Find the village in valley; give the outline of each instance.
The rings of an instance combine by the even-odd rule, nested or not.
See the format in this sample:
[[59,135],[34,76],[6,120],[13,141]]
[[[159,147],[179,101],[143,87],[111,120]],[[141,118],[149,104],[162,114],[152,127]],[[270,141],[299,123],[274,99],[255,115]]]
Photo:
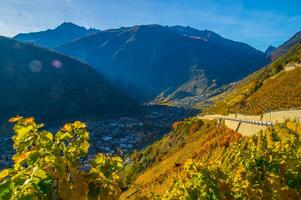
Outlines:
[[[144,115],[130,116],[94,121],[90,121],[86,122],[90,136],[90,143],[89,156],[91,157],[100,152],[122,156],[123,157],[130,153],[135,149],[141,149],[162,137],[162,136],[170,131],[172,126],[173,122],[182,120],[195,114],[196,110],[175,107],[159,106],[148,106],[148,113]],[[0,141],[0,151],[2,152],[0,156],[0,168],[10,167],[13,164],[11,159],[14,152],[12,145],[11,134],[2,134]],[[58,126],[46,129],[52,132],[57,132]]]
[[117,154],[121,156],[130,152],[135,149],[140,149],[145,147],[149,144],[158,139],[171,130],[172,123],[193,115],[195,114],[195,110],[189,110],[181,108],[173,107],[168,108],[159,106],[152,106],[148,114],[141,116],[127,117],[123,117],[116,119],[110,119],[102,121],[96,122],[91,122],[87,123],[89,129],[91,140],[91,144],[90,151],[92,155],[98,152],[103,152],[111,154]]

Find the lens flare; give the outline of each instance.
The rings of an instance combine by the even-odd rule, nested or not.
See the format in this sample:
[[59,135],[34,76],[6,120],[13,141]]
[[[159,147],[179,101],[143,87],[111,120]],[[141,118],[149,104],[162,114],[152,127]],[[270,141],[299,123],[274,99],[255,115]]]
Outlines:
[[29,65],[29,69],[34,73],[40,72],[42,69],[42,65],[41,61],[37,60],[34,60],[30,62]]
[[61,61],[57,60],[53,60],[52,63],[53,67],[57,68],[61,68],[62,66],[62,65]]

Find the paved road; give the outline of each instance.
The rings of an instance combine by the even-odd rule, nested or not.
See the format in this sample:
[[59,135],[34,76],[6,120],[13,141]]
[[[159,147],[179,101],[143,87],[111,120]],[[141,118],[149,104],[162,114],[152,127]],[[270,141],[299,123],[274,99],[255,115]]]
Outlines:
[[257,133],[261,130],[265,130],[267,126],[268,127],[272,126],[276,123],[282,123],[289,119],[290,120],[294,120],[301,121],[301,112],[300,108],[295,110],[275,111],[274,112],[266,113],[262,115],[250,115],[234,114],[230,114],[226,116],[224,115],[210,115],[198,116],[199,119],[207,119],[212,120],[216,119],[219,123],[223,123],[224,124],[229,128],[233,129],[233,130],[242,134],[243,135],[248,136],[253,135]]
[[273,122],[267,121],[262,121],[250,120],[236,119],[224,117],[220,117],[222,118],[218,118],[220,119],[234,121],[242,123],[253,124],[253,125],[266,126],[273,126],[274,124]]

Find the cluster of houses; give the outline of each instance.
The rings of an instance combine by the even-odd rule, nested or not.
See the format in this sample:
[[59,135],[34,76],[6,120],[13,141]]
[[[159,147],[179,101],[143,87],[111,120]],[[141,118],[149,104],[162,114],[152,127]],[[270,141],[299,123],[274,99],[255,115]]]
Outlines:
[[147,114],[143,116],[131,117],[124,117],[116,119],[113,119],[96,122],[91,122],[87,124],[89,128],[90,136],[91,137],[90,144],[91,144],[90,151],[93,154],[99,152],[103,152],[111,154],[118,154],[122,155],[130,152],[135,149],[140,149],[144,147],[162,136],[171,130],[171,126],[174,121],[181,120],[185,116],[186,112],[182,109],[172,108],[168,109],[164,108],[156,108]]
[[[167,108],[156,107],[145,115],[141,116],[124,117],[112,119],[107,119],[99,121],[86,122],[90,135],[90,145],[89,156],[93,156],[99,152],[110,154],[116,154],[123,156],[129,153],[135,149],[141,149],[158,139],[171,130],[172,124],[173,122],[181,120],[192,114],[187,112],[187,110],[173,107]],[[12,166],[12,156],[14,153],[12,145],[11,135],[4,136],[2,135],[0,139],[0,169]],[[53,132],[56,132],[58,128],[48,129]]]

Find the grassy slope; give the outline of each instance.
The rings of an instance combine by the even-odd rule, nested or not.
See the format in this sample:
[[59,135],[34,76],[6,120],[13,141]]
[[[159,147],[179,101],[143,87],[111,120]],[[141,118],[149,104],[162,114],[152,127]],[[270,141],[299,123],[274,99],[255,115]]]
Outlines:
[[258,114],[264,113],[267,110],[278,110],[301,106],[301,99],[300,95],[301,89],[301,71],[300,67],[289,71],[285,71],[284,68],[289,64],[301,62],[301,45],[297,45],[286,54],[279,58],[268,66],[250,75],[233,87],[233,89],[216,97],[212,98],[214,105],[206,109],[205,112],[210,113],[219,113],[223,114],[228,113],[235,113]]

